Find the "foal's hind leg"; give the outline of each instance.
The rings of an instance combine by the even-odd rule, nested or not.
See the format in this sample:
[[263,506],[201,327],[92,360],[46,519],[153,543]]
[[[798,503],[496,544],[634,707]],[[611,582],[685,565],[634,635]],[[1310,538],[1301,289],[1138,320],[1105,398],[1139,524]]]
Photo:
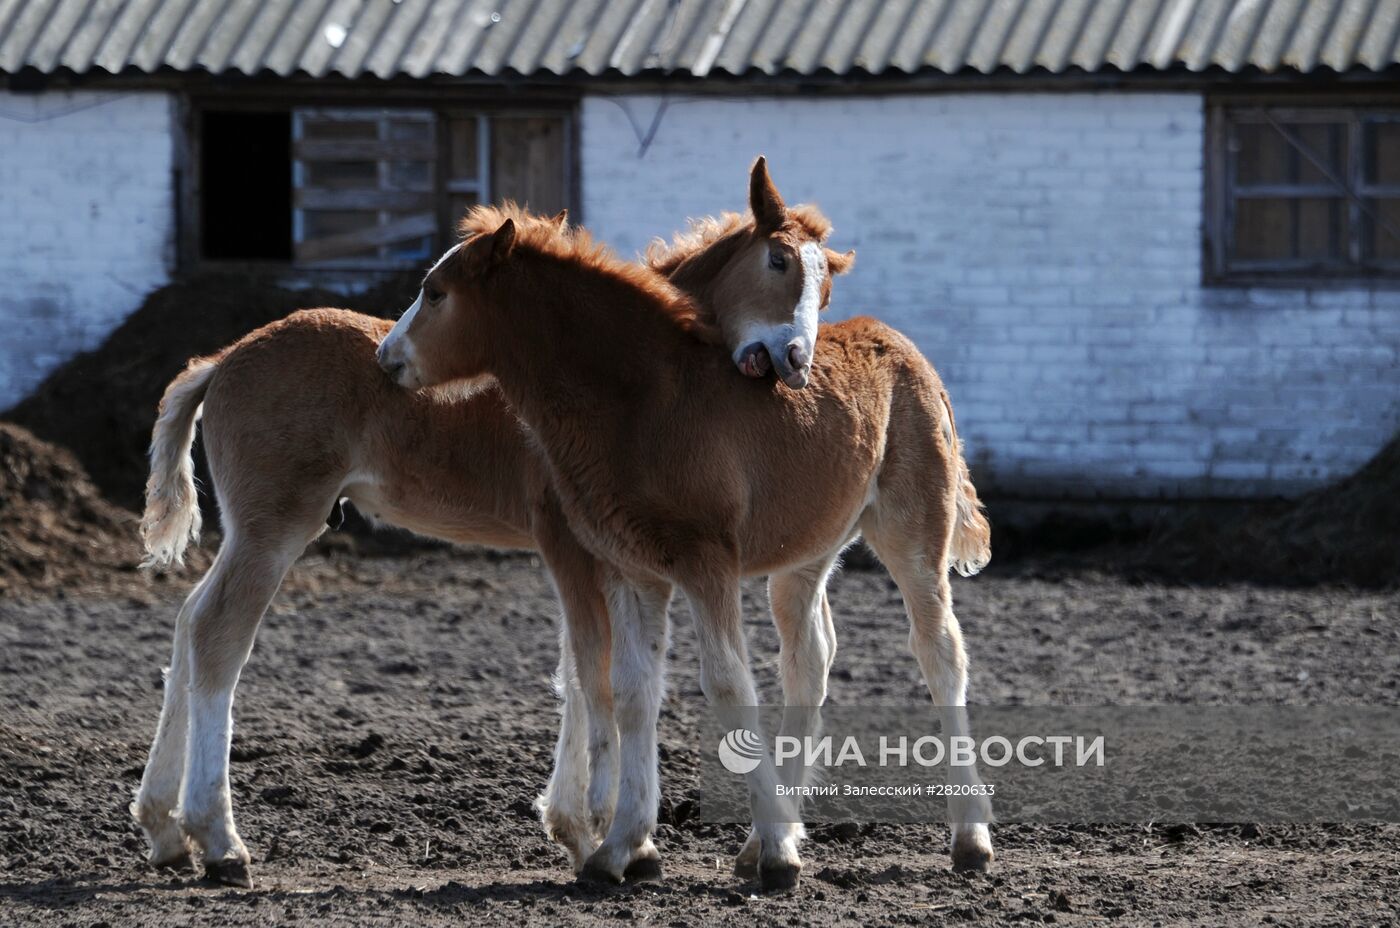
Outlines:
[[[769,582],[769,596],[773,619],[780,638],[780,673],[785,707],[799,707],[790,727],[786,718],[782,734],[800,738],[815,735],[820,727],[820,715],[811,710],[825,703],[829,671],[835,656],[836,642],[825,586],[835,561],[835,557],[825,558],[792,571],[771,575]],[[747,841],[736,858],[735,874],[744,878],[757,878],[761,843],[757,828],[752,828]],[[784,785],[798,785],[789,777],[784,777]]]
[[[966,711],[967,660],[959,624],[952,609],[945,544],[931,543],[919,536],[928,527],[923,521],[913,525],[899,518],[887,522],[872,517],[863,523],[868,541],[892,575],[901,592],[910,624],[909,644],[921,668],[928,689],[940,714],[945,738],[970,735]],[[985,795],[950,796],[948,805],[952,827],[952,857],[955,870],[986,870],[994,857],[987,823],[991,822],[991,803]],[[957,786],[980,787],[981,783],[974,766],[950,767],[950,780]]]
[[256,628],[288,569],[303,549],[306,538],[282,536],[274,545],[247,540],[234,530],[226,540],[191,612],[189,627],[189,739],[180,808],[180,825],[193,844],[203,852],[207,877],[234,885],[251,887],[250,857],[234,825],[229,788],[228,768],[234,688],[251,649]]
[[618,581],[609,584],[608,601],[612,629],[611,682],[620,750],[617,807],[606,836],[580,873],[582,879],[603,882],[658,879],[661,874],[659,855],[652,841],[660,798],[658,775],[657,723],[664,687],[664,668],[668,638],[668,609],[671,596],[670,585],[659,581],[640,582],[634,585]]
[[[708,574],[698,573],[680,584],[689,599],[695,616],[701,663],[700,686],[724,727],[760,732],[756,693],[749,667],[743,627],[737,566],[722,566],[728,552],[717,551],[697,559],[698,564],[710,565]],[[795,823],[794,807],[778,799],[759,798],[778,796],[778,781],[773,759],[765,753],[758,766],[746,775],[760,841],[758,868],[761,888],[765,891],[787,890],[797,886],[802,865],[797,847],[801,827]],[[777,821],[760,820],[760,802],[773,811]]]
[[188,680],[189,624],[190,616],[205,586],[207,573],[186,599],[177,616],[170,666],[164,675],[163,705],[156,733],[142,778],[130,811],[145,833],[150,845],[148,859],[155,866],[181,869],[191,865],[190,849],[177,821],[177,809],[183,775],[188,728]]

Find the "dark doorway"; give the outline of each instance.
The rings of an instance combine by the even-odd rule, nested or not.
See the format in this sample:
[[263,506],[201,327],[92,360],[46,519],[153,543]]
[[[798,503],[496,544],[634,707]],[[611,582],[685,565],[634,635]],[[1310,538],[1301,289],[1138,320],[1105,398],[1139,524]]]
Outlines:
[[204,111],[201,118],[200,159],[201,232],[202,256],[209,259],[260,260],[290,261],[292,257],[292,170],[291,113],[264,113]]

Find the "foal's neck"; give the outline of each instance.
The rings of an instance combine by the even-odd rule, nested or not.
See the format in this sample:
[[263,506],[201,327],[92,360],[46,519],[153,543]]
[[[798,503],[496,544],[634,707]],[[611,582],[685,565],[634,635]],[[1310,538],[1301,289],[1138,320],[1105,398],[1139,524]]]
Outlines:
[[494,374],[510,402],[532,427],[568,416],[598,417],[595,426],[622,413],[636,402],[671,391],[682,362],[680,357],[695,340],[675,315],[689,307],[668,302],[686,299],[661,278],[640,276],[644,272],[572,267],[550,256],[538,256],[502,271],[488,287],[496,312],[491,316],[498,331],[491,333]]

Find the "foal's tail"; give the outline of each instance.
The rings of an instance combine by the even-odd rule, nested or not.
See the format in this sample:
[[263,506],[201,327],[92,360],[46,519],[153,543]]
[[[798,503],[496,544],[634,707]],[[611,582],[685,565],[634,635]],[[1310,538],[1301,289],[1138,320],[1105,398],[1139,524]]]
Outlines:
[[210,378],[217,369],[217,361],[207,358],[194,359],[168,386],[160,403],[150,451],[151,470],[146,489],[146,505],[139,529],[146,554],[142,568],[183,562],[184,551],[191,540],[197,541],[202,521],[195,487],[191,449],[195,435],[195,428]]
[[991,559],[991,528],[971,478],[963,453],[962,445],[956,431],[951,404],[945,392],[941,396],[944,409],[944,431],[950,447],[956,458],[955,518],[952,532],[949,556],[950,565],[963,577],[977,574]]

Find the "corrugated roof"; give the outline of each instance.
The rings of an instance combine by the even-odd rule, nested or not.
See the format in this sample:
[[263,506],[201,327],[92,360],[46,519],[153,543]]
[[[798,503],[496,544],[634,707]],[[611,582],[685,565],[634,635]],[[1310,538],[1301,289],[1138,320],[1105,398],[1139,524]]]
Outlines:
[[1381,69],[1397,64],[1400,0],[0,0],[0,71],[189,71],[395,77],[490,75],[841,75],[1031,71],[1167,69],[1291,71]]

